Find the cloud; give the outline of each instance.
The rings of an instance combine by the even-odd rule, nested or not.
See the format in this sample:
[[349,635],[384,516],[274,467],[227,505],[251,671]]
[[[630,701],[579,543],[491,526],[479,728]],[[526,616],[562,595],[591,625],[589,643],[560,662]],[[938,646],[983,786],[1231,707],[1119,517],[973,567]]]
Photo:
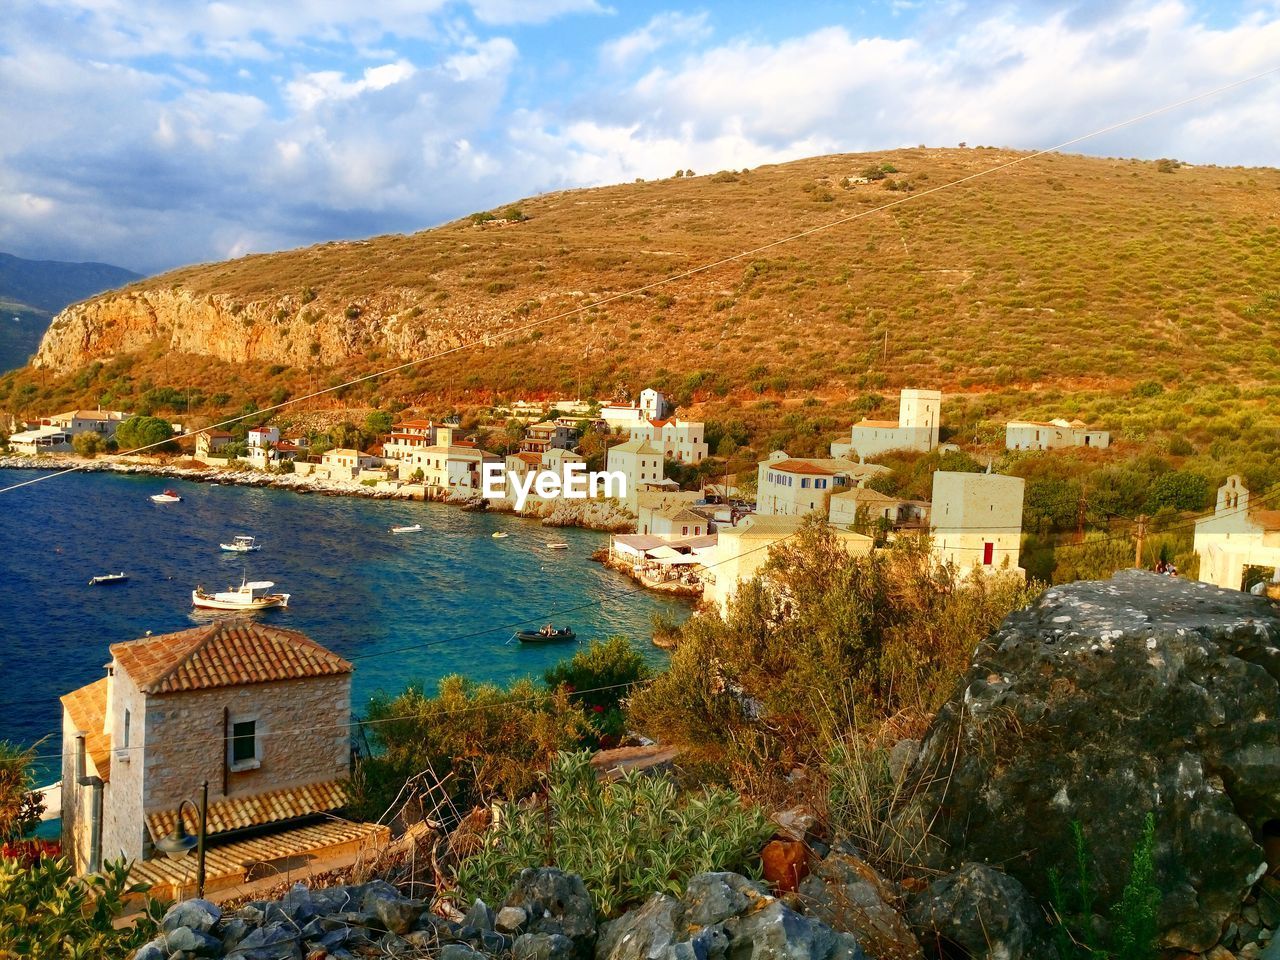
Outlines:
[[623,69],[652,55],[664,47],[679,43],[692,43],[706,38],[711,34],[706,13],[688,15],[676,12],[657,14],[643,27],[605,43],[601,49],[601,60],[607,66],[615,70]]

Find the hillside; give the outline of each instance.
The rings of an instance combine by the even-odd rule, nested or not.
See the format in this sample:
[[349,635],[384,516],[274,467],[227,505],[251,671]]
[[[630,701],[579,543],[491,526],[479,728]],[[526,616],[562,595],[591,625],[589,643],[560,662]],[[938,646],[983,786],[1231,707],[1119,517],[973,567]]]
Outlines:
[[36,350],[52,316],[67,306],[98,293],[140,279],[137,273],[107,264],[28,260],[0,252],[0,356],[0,371],[24,365]]
[[[347,391],[334,404],[464,405],[495,396],[614,395],[655,382],[686,403],[819,403],[823,412],[805,442],[815,446],[856,412],[872,409],[897,386],[930,384],[975,401],[943,416],[962,423],[1002,410],[1026,415],[1068,411],[1135,434],[1124,403],[1102,402],[1149,380],[1172,388],[1240,391],[1266,416],[1280,370],[1280,171],[1050,155],[999,173],[498,342],[500,332],[900,197],[904,181],[919,191],[1014,158],[1007,150],[980,149],[906,150],[815,158],[752,170],[549,194],[518,203],[523,220],[459,221],[414,235],[381,237],[179,269],[67,309],[55,319],[31,370],[0,382],[0,405],[15,411],[108,390],[122,404],[158,386],[219,398],[210,415],[302,391],[461,343],[478,347]],[[1149,403],[1139,432],[1176,429]],[[870,166],[888,164],[897,169],[878,182],[850,183]]]

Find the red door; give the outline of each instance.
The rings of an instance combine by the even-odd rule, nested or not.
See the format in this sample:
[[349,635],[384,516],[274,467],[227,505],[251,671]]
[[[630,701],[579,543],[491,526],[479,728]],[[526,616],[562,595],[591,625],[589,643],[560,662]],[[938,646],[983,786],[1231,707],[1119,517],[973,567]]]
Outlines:
[[991,565],[993,562],[994,548],[994,544],[990,542],[985,542],[983,549],[983,565]]

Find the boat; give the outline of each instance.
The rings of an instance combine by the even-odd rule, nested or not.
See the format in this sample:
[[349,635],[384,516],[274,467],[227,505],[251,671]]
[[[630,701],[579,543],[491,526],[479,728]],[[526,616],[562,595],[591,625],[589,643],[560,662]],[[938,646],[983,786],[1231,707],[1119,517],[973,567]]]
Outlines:
[[547,550],[564,550],[568,549],[568,545],[566,542],[558,541],[545,543],[545,545]]
[[88,582],[90,586],[119,583],[127,581],[128,575],[123,572],[108,574],[98,575],[91,578]]
[[233,538],[232,543],[221,543],[220,546],[223,551],[242,553],[253,552],[261,549],[261,545],[257,544],[255,537],[246,535],[238,535]]
[[572,628],[567,627],[558,629],[554,628],[544,627],[537,630],[517,630],[513,637],[523,643],[544,643],[576,640],[576,635]]
[[393,534],[403,534],[419,532],[423,529],[422,524],[412,524],[414,525],[398,526],[394,526],[389,530]]
[[502,531],[496,531],[492,533],[492,539],[503,539],[508,537],[510,535],[506,532]]
[[225,592],[206,593],[200,585],[192,591],[192,604],[194,608],[234,611],[253,611],[276,607],[287,607],[290,595],[286,593],[274,593],[268,592],[275,586],[274,582],[268,581],[243,581],[239,587],[229,586]]
[[182,502],[182,497],[170,489],[166,489],[163,493],[150,496],[150,498],[153,502],[160,503],[167,503]]

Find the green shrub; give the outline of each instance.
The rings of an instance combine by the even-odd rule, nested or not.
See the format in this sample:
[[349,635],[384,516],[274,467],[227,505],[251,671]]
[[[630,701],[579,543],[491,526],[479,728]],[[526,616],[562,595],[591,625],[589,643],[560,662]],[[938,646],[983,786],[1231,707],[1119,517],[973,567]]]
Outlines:
[[117,428],[115,439],[121,451],[129,451],[145,447],[150,448],[147,452],[165,452],[173,450],[175,446],[172,442],[173,431],[172,426],[168,421],[158,417],[137,415],[126,419]]
[[106,450],[106,442],[100,434],[92,431],[84,431],[72,437],[72,445],[75,452],[84,457],[93,457]]
[[657,891],[679,896],[691,876],[708,871],[735,871],[758,875],[758,852],[773,833],[773,825],[758,809],[746,807],[732,790],[710,789],[683,795],[669,777],[630,771],[614,783],[602,783],[586,752],[560,754],[550,768],[546,804],[537,806],[509,806],[499,827],[484,848],[461,864],[457,876],[458,888],[468,897],[499,903],[518,874],[525,866],[550,865],[581,876],[599,912],[609,918]]
[[593,641],[586,650],[579,650],[571,659],[561,662],[545,673],[544,680],[549,689],[562,690],[569,695],[571,701],[581,707],[594,734],[595,746],[601,741],[615,740],[624,733],[625,724],[621,702],[629,696],[635,687],[649,678],[650,670],[640,655],[625,637],[615,636],[606,641]]

